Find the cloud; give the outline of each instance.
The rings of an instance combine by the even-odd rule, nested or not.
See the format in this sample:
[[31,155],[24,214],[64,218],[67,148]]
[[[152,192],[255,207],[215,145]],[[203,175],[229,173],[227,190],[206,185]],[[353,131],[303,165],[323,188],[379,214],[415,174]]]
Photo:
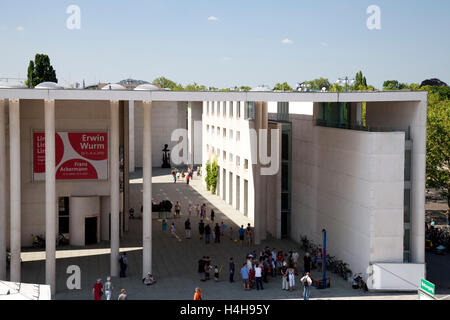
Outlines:
[[23,26],[19,26],[15,29],[17,29],[18,32],[19,30],[19,32],[24,30],[24,27]]
[[222,60],[225,61],[229,61],[233,59],[230,57],[223,57]]
[[211,21],[215,21],[220,20],[218,18],[214,16],[212,16],[208,17],[208,20]]
[[286,44],[291,44],[295,43],[291,40],[287,38],[285,40],[284,38],[281,42],[281,43]]
[[323,46],[328,46],[328,43],[324,42],[321,42],[320,45]]

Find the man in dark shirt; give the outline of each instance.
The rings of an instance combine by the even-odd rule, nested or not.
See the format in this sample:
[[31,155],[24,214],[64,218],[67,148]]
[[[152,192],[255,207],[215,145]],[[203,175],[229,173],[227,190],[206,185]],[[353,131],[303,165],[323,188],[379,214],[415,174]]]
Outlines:
[[312,261],[310,256],[308,252],[305,254],[304,261],[304,273],[311,272],[312,265]]
[[191,230],[189,217],[185,222],[185,227],[186,239],[190,239],[191,237]]
[[220,227],[217,222],[216,225],[214,229],[215,235],[215,243],[220,243],[220,234],[221,232]]
[[230,258],[229,267],[230,272],[229,276],[229,280],[230,282],[234,282],[235,265],[232,257]]
[[199,228],[200,240],[203,239],[203,235],[205,230],[205,227],[202,219],[199,224]]
[[209,225],[210,224],[206,225],[204,230],[205,234],[205,243],[208,244],[210,243],[210,239],[211,229]]

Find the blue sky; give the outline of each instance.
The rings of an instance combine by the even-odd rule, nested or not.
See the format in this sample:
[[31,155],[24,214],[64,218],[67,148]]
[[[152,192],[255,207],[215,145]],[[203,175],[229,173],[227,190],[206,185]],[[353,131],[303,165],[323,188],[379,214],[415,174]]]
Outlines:
[[[38,1],[0,1],[0,77],[25,77],[28,63],[36,53],[45,53],[49,55],[61,84],[65,85],[85,79],[86,83],[115,82],[128,77],[150,81],[159,76],[165,76],[184,85],[193,82],[223,88],[238,85],[256,86],[262,84],[272,86],[277,82],[287,81],[292,87],[298,82],[324,76],[333,82],[339,77],[352,76],[361,69],[369,83],[380,88],[384,80],[395,79],[404,82],[419,82],[427,78],[436,77],[450,84],[450,0],[417,1],[413,0],[328,0],[316,1],[294,0],[275,1],[233,0],[171,0],[151,1],[129,0],[125,1],[111,0],[42,0]],[[74,4],[81,8],[81,30],[70,30],[66,27],[67,7]],[[381,12],[381,30],[369,30],[366,26],[367,15],[366,10],[369,5],[379,5]],[[207,20],[214,16],[217,20]]]

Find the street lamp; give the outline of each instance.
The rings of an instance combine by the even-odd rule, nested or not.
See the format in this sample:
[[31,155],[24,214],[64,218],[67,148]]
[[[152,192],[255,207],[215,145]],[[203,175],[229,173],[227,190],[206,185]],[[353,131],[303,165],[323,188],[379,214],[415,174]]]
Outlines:
[[347,86],[349,85],[353,85],[357,82],[356,81],[355,79],[350,79],[346,76],[345,78],[340,78],[335,82],[338,84],[342,86],[345,86],[345,90],[347,93]]

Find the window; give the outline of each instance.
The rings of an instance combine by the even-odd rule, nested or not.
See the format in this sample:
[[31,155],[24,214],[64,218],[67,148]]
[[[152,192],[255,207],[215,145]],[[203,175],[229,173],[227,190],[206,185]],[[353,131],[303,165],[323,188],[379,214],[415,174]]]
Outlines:
[[230,129],[229,138],[232,142],[233,140],[233,130]]
[[255,118],[255,106],[254,102],[247,102],[246,109],[246,119],[249,120],[254,120]]
[[220,137],[220,127],[217,127],[217,136]]
[[233,163],[233,155],[231,152],[229,155],[229,162],[232,163]]
[[239,167],[240,165],[240,157],[238,156],[236,156],[236,166]]
[[210,128],[208,124],[206,127],[207,134],[209,134],[209,130]]
[[226,151],[223,151],[223,160],[226,161]]
[[234,104],[233,106],[234,102],[232,101],[231,101],[229,103],[229,117],[232,118],[234,113],[233,107],[234,109]]
[[236,139],[238,143],[240,140],[240,131],[237,131],[236,134]]
[[237,118],[240,118],[241,117],[240,102],[239,100],[237,103]]
[[244,169],[248,169],[248,159],[245,159],[244,162]]
[[214,102],[211,102],[211,115],[214,115],[215,111],[214,113]]
[[226,138],[226,130],[224,127],[223,132],[223,138]]
[[227,113],[226,106],[226,101],[223,101],[223,117],[226,117]]

